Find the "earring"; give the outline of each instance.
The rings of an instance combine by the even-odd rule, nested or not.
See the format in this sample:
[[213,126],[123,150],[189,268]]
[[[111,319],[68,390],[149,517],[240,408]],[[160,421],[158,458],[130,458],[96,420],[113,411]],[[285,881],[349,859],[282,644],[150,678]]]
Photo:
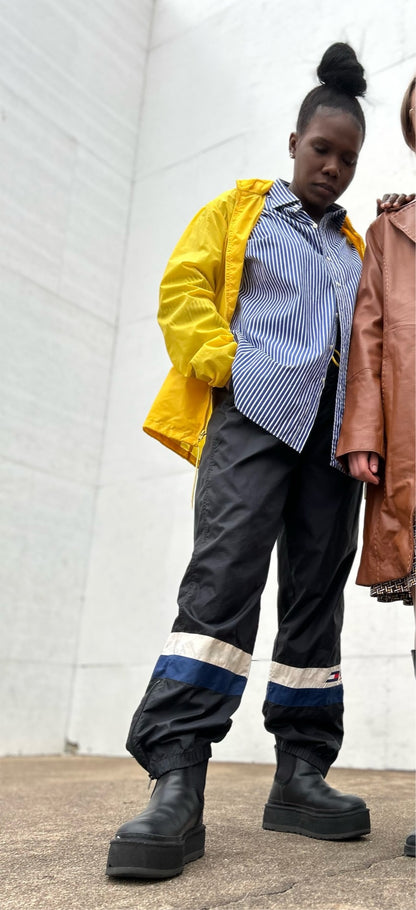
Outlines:
[[293,151],[291,150],[289,150],[289,156],[290,158],[294,158],[295,156]]

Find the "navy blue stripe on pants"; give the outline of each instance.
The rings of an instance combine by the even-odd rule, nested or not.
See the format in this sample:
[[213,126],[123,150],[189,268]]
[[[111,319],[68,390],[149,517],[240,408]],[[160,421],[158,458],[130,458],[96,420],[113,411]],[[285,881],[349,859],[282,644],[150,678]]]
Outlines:
[[165,649],[157,663],[145,695],[132,720],[127,748],[154,778],[171,769],[193,764],[211,756],[211,742],[218,742],[226,735],[243,693],[258,626],[261,596],[268,576],[271,554],[277,541],[278,562],[278,630],[272,653],[272,672],[263,709],[265,725],[281,749],[303,757],[325,773],[337,755],[342,742],[343,693],[339,670],[344,588],[356,550],[361,484],[329,465],[337,374],[334,366],[329,371],[313,430],[302,453],[298,453],[244,417],[234,406],[232,392],[220,394],[208,427],[196,492],[194,551],[178,592],[179,611]]

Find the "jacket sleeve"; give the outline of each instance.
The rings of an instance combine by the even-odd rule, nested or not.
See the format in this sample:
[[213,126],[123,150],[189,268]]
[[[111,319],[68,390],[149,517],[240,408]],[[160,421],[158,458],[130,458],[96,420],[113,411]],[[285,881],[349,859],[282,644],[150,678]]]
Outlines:
[[225,278],[225,254],[228,225],[229,204],[223,196],[209,204],[196,215],[183,234],[170,259],[161,282],[158,320],[163,332],[168,353],[173,364],[182,375],[202,380],[213,386],[224,386],[230,377],[232,363],[237,346],[228,324],[218,311],[216,304],[223,289]]
[[378,219],[369,229],[367,236],[367,244],[353,322],[348,367],[345,406],[344,415],[336,455],[341,460],[348,452],[361,451],[373,451],[385,458],[384,421],[382,394],[383,316],[383,256],[379,237],[382,219]]

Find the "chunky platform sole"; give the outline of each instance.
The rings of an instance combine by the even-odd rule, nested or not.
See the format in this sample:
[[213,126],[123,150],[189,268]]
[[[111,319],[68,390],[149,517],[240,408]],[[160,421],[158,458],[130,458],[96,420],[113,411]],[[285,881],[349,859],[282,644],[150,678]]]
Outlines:
[[344,840],[355,839],[370,832],[370,818],[368,809],[359,809],[336,815],[325,813],[316,814],[311,811],[301,807],[287,805],[279,806],[267,803],[265,807],[263,819],[263,829],[298,834],[318,839],[331,840]]
[[408,843],[407,840],[404,847],[404,851],[403,851],[405,856],[415,857],[416,856],[416,852],[415,843]]
[[205,843],[205,825],[200,825],[180,837],[168,837],[156,835],[140,836],[124,839],[115,837],[110,843],[106,872],[107,876],[146,879],[162,879],[174,877],[182,873],[185,865],[203,856]]

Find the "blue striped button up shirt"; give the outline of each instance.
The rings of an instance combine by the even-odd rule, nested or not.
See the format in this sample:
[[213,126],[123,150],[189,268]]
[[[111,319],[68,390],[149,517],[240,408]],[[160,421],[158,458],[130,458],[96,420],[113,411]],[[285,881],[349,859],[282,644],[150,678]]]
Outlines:
[[328,367],[337,337],[338,317],[341,336],[341,353],[335,412],[331,462],[336,465],[335,452],[344,407],[346,372],[352,319],[361,271],[361,258],[340,231],[346,214],[344,209],[334,204],[317,225],[304,210],[300,201],[282,180],[277,180],[267,195],[263,211],[247,242],[244,266],[237,307],[230,325],[238,345],[232,370],[235,405],[248,418],[299,452],[304,447],[316,417]]

